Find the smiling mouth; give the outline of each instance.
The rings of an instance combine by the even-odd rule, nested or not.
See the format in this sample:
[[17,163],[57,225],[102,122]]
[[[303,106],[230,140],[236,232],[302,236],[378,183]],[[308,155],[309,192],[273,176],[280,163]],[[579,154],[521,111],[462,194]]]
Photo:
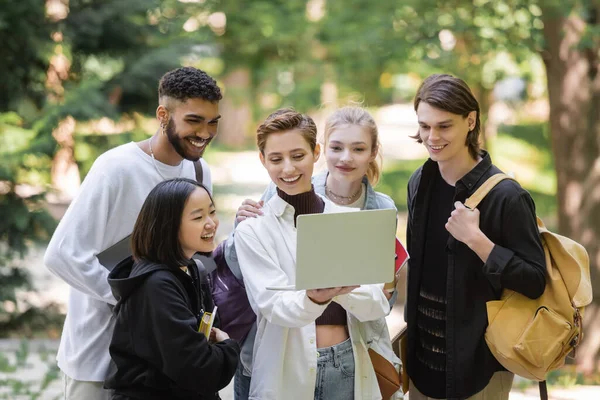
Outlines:
[[204,139],[205,138],[194,139],[188,138],[188,141],[195,147],[199,149],[201,149],[205,147],[208,143],[210,140],[210,138]]
[[437,150],[435,151],[441,150],[447,146],[448,145],[440,145],[436,146],[430,145],[428,146],[433,150]]
[[201,239],[206,240],[212,240],[214,238],[215,234],[213,231],[212,233],[204,235],[201,236]]
[[287,178],[279,178],[282,180],[287,183],[294,183],[298,181],[300,179],[301,175],[297,175],[299,176]]

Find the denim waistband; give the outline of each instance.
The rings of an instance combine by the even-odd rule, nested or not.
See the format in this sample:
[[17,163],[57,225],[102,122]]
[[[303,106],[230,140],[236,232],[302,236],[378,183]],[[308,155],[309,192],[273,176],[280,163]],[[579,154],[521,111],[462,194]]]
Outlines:
[[329,360],[333,360],[337,356],[348,353],[348,352],[352,352],[352,343],[350,337],[346,340],[338,344],[329,347],[321,348],[317,348],[318,358],[318,362],[324,362]]

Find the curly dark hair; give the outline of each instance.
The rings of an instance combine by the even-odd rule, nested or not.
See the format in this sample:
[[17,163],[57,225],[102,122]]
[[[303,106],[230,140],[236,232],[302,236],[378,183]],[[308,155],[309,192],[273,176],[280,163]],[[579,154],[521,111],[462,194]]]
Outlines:
[[215,80],[204,71],[191,67],[183,67],[168,72],[161,77],[158,90],[159,98],[168,97],[182,101],[192,98],[200,98],[215,103],[222,99],[221,91]]

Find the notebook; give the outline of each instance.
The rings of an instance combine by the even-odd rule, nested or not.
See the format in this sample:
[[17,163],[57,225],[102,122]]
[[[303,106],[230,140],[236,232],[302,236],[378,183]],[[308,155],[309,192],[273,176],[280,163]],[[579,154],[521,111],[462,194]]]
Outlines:
[[101,265],[110,271],[119,263],[123,260],[128,257],[132,255],[131,244],[131,235],[128,236],[119,241],[112,246],[98,254],[97,257]]
[[403,267],[407,264],[410,257],[407,251],[399,239],[396,239],[395,250],[395,272],[396,276],[398,276]]
[[393,280],[395,271],[396,223],[396,211],[392,209],[368,210],[322,214],[309,214],[297,216],[296,274],[294,285],[278,286],[267,286],[267,290],[301,290],[345,286],[386,283]]
[[218,307],[215,305],[212,312],[204,312],[199,325],[198,332],[203,333],[207,339],[209,339]]

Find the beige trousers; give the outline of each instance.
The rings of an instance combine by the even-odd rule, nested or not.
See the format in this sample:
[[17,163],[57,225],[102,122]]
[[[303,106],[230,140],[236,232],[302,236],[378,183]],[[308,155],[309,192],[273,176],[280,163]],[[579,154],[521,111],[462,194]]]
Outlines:
[[[492,377],[489,383],[483,390],[468,398],[467,400],[508,400],[514,376],[513,373],[505,371],[497,371]],[[413,385],[411,380],[408,393],[408,400],[434,400],[434,399],[426,396],[419,392],[417,388]]]
[[79,381],[71,378],[63,374],[64,390],[64,400],[111,400],[111,392],[103,388],[103,382]]

